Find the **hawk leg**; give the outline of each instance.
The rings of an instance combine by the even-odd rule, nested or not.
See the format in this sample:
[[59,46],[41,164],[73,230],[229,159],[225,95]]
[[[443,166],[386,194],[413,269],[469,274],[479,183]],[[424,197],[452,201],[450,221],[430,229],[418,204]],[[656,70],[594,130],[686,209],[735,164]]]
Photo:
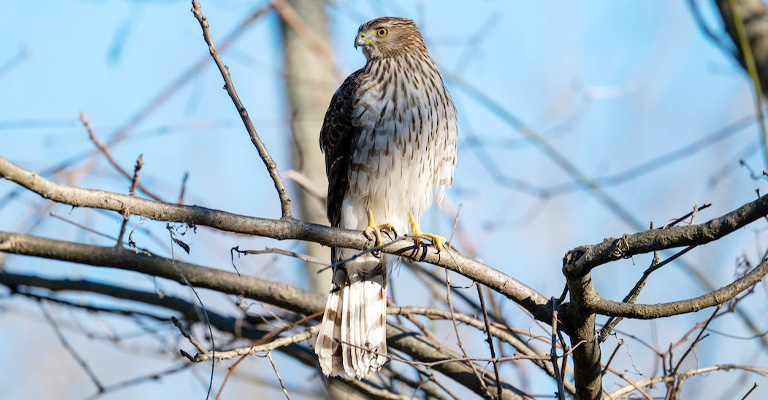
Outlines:
[[364,231],[364,235],[369,239],[375,239],[375,246],[381,246],[383,243],[382,236],[382,232],[392,232],[396,237],[397,234],[394,228],[391,224],[387,223],[381,224],[376,224],[373,214],[372,210],[368,209],[367,211],[368,221],[368,225]]
[[[423,236],[428,237],[439,252],[443,250],[446,238],[435,234],[427,233],[421,231],[413,216],[411,212],[409,212],[409,218],[413,235],[418,236]],[[421,237],[414,237],[414,242],[418,245],[421,241]]]

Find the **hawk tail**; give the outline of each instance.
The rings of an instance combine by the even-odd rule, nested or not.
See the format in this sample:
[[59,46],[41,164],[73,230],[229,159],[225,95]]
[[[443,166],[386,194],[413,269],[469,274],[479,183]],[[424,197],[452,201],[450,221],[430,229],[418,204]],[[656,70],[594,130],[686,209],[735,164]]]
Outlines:
[[[334,278],[334,286],[329,295],[315,346],[322,372],[327,376],[339,375],[343,371],[349,376],[359,379],[379,370],[386,361],[386,277],[382,262],[377,259],[377,267],[367,273],[360,270],[349,274],[349,280]],[[344,267],[351,270],[349,264],[336,270],[334,275],[340,274],[347,275]]]

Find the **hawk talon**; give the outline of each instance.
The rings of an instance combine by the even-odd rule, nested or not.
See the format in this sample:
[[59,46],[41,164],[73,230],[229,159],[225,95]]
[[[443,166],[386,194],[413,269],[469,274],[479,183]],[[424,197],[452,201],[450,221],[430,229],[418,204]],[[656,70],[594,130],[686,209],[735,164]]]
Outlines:
[[428,238],[432,241],[432,245],[436,248],[438,252],[441,252],[444,248],[446,242],[446,238],[436,234],[428,233],[421,231],[413,216],[409,211],[409,218],[411,225],[412,230],[414,237],[414,241],[417,246],[421,243],[422,238],[418,236],[424,236]]
[[388,237],[391,237],[388,232],[392,232],[395,236],[397,236],[396,232],[394,228],[391,224],[387,223],[381,224],[376,224],[373,214],[371,210],[367,210],[368,220],[368,225],[363,232],[365,237],[370,240],[375,240],[374,246],[377,247],[383,245],[382,232],[386,233]]

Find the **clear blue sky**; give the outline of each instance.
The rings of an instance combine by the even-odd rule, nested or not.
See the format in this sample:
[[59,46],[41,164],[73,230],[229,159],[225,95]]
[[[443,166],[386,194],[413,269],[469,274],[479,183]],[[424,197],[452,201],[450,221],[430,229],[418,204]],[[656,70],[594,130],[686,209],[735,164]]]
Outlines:
[[[351,46],[358,24],[383,15],[411,17],[421,26],[431,52],[446,77],[458,76],[543,137],[588,178],[606,178],[688,145],[755,113],[750,85],[737,64],[701,35],[684,1],[650,1],[514,2],[510,1],[336,2],[330,9],[332,41],[338,67],[348,74],[364,64],[364,57]],[[85,111],[100,138],[107,140],[163,89],[208,52],[188,1],[4,1],[0,5],[0,155],[37,172],[94,148],[77,117]],[[448,209],[462,205],[461,220],[479,258],[550,296],[562,291],[561,258],[568,249],[637,230],[589,193],[577,188],[546,198],[498,181],[521,182],[538,189],[573,188],[573,178],[454,80],[448,83],[459,110],[461,144],[454,188],[449,193]],[[143,183],[174,199],[184,172],[190,172],[188,202],[248,215],[278,218],[279,208],[268,177],[224,90],[218,72],[211,63],[136,126],[131,137],[113,148],[116,159],[129,170],[140,153],[144,155]],[[756,187],[765,192],[765,184],[753,181],[737,161],[742,157],[755,171],[763,170],[754,123],[746,126],[714,145],[678,156],[679,160],[637,177],[606,185],[604,190],[645,227],[651,220],[658,226],[689,211],[695,204],[714,203],[697,217],[699,222],[725,213],[754,198]],[[64,351],[34,304],[2,299],[0,313],[0,384],[11,398],[83,398],[94,390],[88,379]],[[271,14],[254,25],[224,56],[245,106],[282,172],[291,168],[277,16]],[[67,336],[109,383],[169,366],[174,356],[144,357],[148,340],[122,350],[67,330]],[[744,253],[754,264],[767,239],[757,225],[685,257],[718,287],[732,279],[737,258]],[[152,288],[152,281],[135,275],[11,256],[5,268],[48,276],[86,277],[109,282],[132,281],[137,287]],[[228,269],[230,247],[275,245],[269,241],[200,232],[191,238],[194,262]],[[190,373],[112,393],[104,398],[204,398],[204,385]],[[765,352],[753,343],[712,335],[699,362],[768,364]],[[619,300],[649,262],[647,256],[602,267],[593,276],[602,296]],[[679,267],[673,266],[655,275],[639,301],[669,301],[703,292]],[[246,15],[265,1],[202,1],[215,39],[223,38]],[[628,323],[620,328],[653,335],[663,349],[705,315]],[[295,261],[246,259],[242,266],[247,274],[304,285]],[[56,180],[123,193],[128,187],[100,157],[92,175],[67,174]],[[0,208],[0,230],[25,231],[22,219],[40,201],[26,193]],[[110,243],[50,217],[32,232],[43,236],[103,244]],[[114,234],[119,223],[99,213],[77,210],[68,217]],[[651,357],[633,341],[618,367],[650,371]],[[764,330],[766,306],[764,286],[744,304]],[[688,389],[692,398],[717,385],[730,385],[735,378],[715,373]],[[254,358],[244,374],[273,379],[268,362]],[[714,328],[748,336],[739,320],[723,318]],[[506,303],[504,312],[523,329],[531,324],[517,307]],[[426,219],[435,231],[449,233],[452,221],[435,214]],[[397,289],[402,304],[425,304],[428,296]],[[529,383],[532,393],[552,393],[553,381],[537,379]],[[295,385],[316,378],[308,369],[301,369],[287,378]],[[716,31],[721,31],[710,2],[701,2],[706,19]],[[252,385],[232,385],[232,394],[255,395]],[[411,277],[402,270],[392,283],[406,289]],[[162,224],[147,222],[162,239],[167,237]],[[15,187],[0,180],[0,199]],[[73,323],[94,323],[80,314],[71,316]],[[285,374],[296,365],[278,357]],[[167,250],[145,238],[146,244],[162,253]],[[53,212],[66,216],[71,209],[57,206]],[[231,311],[218,296],[210,302]],[[710,350],[728,347],[730,357]],[[109,320],[116,329],[132,325]],[[167,290],[188,293],[170,284]],[[206,377],[207,366],[196,372]],[[172,329],[160,333],[170,339]]]

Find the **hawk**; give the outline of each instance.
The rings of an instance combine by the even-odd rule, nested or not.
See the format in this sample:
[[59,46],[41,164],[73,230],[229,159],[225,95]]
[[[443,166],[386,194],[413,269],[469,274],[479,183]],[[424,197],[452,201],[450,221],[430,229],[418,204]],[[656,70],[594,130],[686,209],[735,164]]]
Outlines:
[[[378,245],[382,244],[382,233],[406,232],[409,226],[414,235],[429,238],[440,252],[446,240],[439,236],[422,232],[418,225],[422,213],[435,202],[441,201],[446,188],[452,184],[457,155],[457,112],[435,63],[428,54],[425,42],[414,22],[406,18],[382,17],[360,25],[355,41],[355,48],[362,47],[367,60],[365,66],[348,77],[332,97],[320,134],[320,146],[324,153],[328,178],[327,215],[332,226],[362,231]],[[332,248],[333,286],[329,294],[315,348],[322,371],[327,376],[345,374],[359,379],[379,370],[386,360],[387,268],[398,259],[393,256],[368,254],[352,259],[357,250]],[[375,220],[387,222],[380,225]]]

